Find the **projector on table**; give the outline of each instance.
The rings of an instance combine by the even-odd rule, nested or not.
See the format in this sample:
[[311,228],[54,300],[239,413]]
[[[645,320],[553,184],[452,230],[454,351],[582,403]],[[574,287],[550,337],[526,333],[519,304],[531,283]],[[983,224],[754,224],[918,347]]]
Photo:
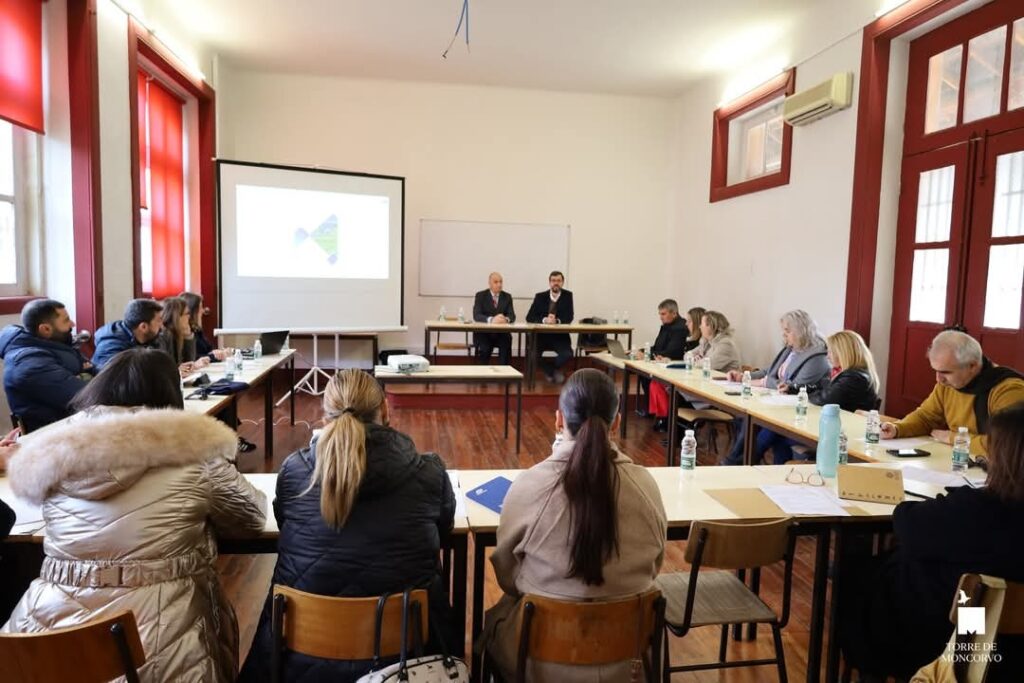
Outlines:
[[428,372],[430,365],[425,357],[417,355],[390,355],[387,360],[387,366],[390,370],[401,373]]

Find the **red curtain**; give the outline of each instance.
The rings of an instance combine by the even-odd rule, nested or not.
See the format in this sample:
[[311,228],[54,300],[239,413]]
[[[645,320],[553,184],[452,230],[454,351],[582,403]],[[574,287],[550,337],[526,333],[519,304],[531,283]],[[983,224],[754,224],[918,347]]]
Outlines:
[[182,101],[154,80],[150,80],[148,90],[148,151],[150,178],[149,206],[152,226],[152,294],[156,299],[175,295],[185,289],[185,248],[183,174]]
[[44,128],[42,88],[42,8],[40,0],[0,0],[0,118],[42,134]]
[[148,208],[149,201],[147,176],[149,171],[148,120],[148,89],[149,75],[140,70],[137,77],[138,134],[139,172],[140,204],[141,208]]

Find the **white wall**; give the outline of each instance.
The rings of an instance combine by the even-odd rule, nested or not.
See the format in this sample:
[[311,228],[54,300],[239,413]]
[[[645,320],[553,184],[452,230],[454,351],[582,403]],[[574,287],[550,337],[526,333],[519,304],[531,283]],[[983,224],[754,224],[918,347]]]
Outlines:
[[[674,187],[679,194],[673,217],[671,250],[679,267],[673,270],[674,286],[686,307],[698,305],[723,311],[735,327],[744,363],[763,366],[770,361],[781,344],[777,320],[789,309],[804,308],[817,320],[823,332],[829,333],[843,327],[857,104],[830,117],[793,130],[791,181],[788,185],[711,204],[709,200],[712,118],[722,92],[722,82],[711,78],[676,101],[673,133]],[[811,87],[839,71],[853,71],[857,90],[862,38],[859,32],[796,67],[796,89]]]
[[[382,339],[382,346],[422,347],[422,320],[435,317],[440,306],[470,308],[473,301],[418,297],[419,222],[422,218],[536,223],[568,223],[572,225],[568,288],[574,291],[577,317],[628,310],[641,330],[637,340],[653,339],[657,326],[656,303],[675,292],[668,278],[669,168],[670,101],[662,99],[563,93],[488,87],[331,78],[236,71],[219,62],[217,72],[220,158],[324,167],[406,177],[405,238],[405,318],[410,333]],[[485,253],[464,267],[479,270],[480,289],[485,288],[490,267]],[[514,293],[518,298],[546,288],[546,281],[520,285]],[[527,302],[517,303],[517,314],[525,317]],[[537,259],[543,259],[543,245],[537,245]]]

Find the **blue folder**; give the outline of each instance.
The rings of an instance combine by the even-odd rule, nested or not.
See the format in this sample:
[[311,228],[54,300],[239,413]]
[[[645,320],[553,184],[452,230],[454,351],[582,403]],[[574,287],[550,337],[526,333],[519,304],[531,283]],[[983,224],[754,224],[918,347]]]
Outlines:
[[505,497],[512,483],[509,479],[499,476],[467,491],[465,495],[470,499],[500,514]]

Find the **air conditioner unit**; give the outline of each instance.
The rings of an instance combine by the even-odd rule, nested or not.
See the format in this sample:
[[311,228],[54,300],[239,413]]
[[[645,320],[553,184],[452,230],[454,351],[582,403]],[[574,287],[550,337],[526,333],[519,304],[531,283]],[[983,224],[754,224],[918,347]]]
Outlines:
[[784,120],[792,126],[803,125],[850,107],[852,102],[852,94],[853,76],[852,72],[838,73],[830,79],[813,87],[786,97],[783,109]]

